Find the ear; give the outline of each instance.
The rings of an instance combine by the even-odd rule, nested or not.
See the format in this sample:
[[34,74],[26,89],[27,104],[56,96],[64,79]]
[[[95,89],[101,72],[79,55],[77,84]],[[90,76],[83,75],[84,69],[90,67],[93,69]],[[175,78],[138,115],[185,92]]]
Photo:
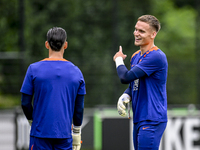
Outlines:
[[156,37],[157,33],[156,31],[153,31],[151,35],[151,38],[155,39],[154,38]]
[[50,47],[48,41],[45,42],[45,46],[48,50]]
[[68,44],[67,40],[64,44],[64,49],[67,49],[68,45]]

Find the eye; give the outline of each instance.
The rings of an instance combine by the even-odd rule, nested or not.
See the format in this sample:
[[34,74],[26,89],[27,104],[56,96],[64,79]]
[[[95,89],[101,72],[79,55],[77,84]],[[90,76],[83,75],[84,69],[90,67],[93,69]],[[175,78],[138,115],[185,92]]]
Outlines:
[[134,32],[139,32],[139,30],[135,28]]
[[145,31],[143,30],[138,31],[141,33],[145,33]]

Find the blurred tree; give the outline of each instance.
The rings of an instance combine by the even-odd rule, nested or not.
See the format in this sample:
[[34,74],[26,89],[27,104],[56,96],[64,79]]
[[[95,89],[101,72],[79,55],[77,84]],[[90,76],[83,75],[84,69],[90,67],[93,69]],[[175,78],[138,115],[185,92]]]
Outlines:
[[185,7],[187,5],[188,6],[189,5],[193,7],[195,7],[196,3],[195,1],[199,1],[197,0],[174,0],[175,5],[179,7]]
[[5,0],[1,0],[0,3],[0,34],[1,48],[1,52],[10,51],[18,51],[19,49],[17,45],[18,41],[18,4],[16,0],[10,0],[9,2]]
[[19,76],[20,78],[20,62],[19,57],[17,52],[19,51],[18,38],[19,33],[18,26],[19,28],[18,17],[18,1],[14,0],[9,1],[3,0],[1,0],[0,3],[0,42],[0,59],[0,87],[1,93],[8,94],[14,94],[18,93],[18,92],[20,81]]
[[196,66],[196,87],[197,97],[198,105],[200,102],[200,94],[199,90],[200,84],[200,59],[199,60],[200,56],[200,27],[199,29],[200,23],[200,1],[196,0],[195,1],[195,7],[197,11],[197,16],[195,22],[196,20],[195,32],[196,30],[196,42],[195,40],[196,44],[195,42],[196,46],[195,50]]
[[168,83],[167,87],[168,93],[168,104],[179,104],[198,103],[196,96],[196,88],[195,84],[196,80],[195,55],[195,23],[196,13],[195,9],[188,5],[188,6],[177,8],[171,0],[160,1],[154,0],[154,5],[152,6],[153,12],[157,15],[160,20],[162,25],[162,29],[158,34],[156,41],[157,45],[165,52],[168,58],[169,67],[168,78]]
[[[33,1],[24,0],[25,12],[25,24],[24,28],[25,44],[24,43],[25,51],[24,57],[25,63],[24,69],[26,70],[29,64],[42,59],[48,56],[48,52],[44,46],[46,38],[46,33],[52,26],[59,26],[64,28],[67,32],[69,46],[65,53],[65,58],[71,61],[81,69],[85,77],[87,92],[85,99],[85,106],[88,107],[103,104],[107,105],[112,104],[116,104],[118,98],[128,86],[121,84],[118,78],[112,58],[116,51],[118,51],[118,46],[122,45],[124,53],[129,56],[125,61],[126,66],[129,66],[129,62],[131,55],[139,48],[134,46],[134,39],[133,35],[134,27],[138,17],[144,14],[150,14],[154,15],[160,20],[162,27],[156,38],[155,44],[165,52],[168,58],[169,64],[169,73],[167,89],[168,89],[168,100],[169,104],[178,104],[197,103],[196,97],[195,82],[196,75],[195,72],[195,24],[196,10],[191,6],[191,2],[184,0],[184,2],[168,0],[145,0],[141,3],[140,1],[123,1],[115,0],[109,1],[103,0],[99,1],[87,0],[83,1],[75,0],[42,0],[31,0]],[[12,1],[0,0],[0,32],[1,34],[0,41],[1,52],[6,51],[19,51],[18,40],[19,23],[18,8],[18,0],[10,0]],[[11,60],[4,60],[0,59],[0,75],[1,93],[5,92],[3,88],[11,90],[11,85],[16,84],[16,88],[12,90],[19,94],[21,83],[19,83],[20,71],[20,59]]]

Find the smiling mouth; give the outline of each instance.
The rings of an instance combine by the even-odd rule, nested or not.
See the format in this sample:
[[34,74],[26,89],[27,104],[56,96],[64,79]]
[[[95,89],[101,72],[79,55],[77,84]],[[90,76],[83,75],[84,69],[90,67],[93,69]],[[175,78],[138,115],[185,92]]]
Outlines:
[[142,39],[136,38],[135,37],[135,41],[140,41]]

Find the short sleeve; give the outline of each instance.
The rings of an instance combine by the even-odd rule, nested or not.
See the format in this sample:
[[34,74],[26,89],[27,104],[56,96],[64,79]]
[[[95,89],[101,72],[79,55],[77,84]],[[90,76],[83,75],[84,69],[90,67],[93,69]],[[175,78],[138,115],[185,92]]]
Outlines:
[[33,77],[31,69],[31,66],[29,66],[26,73],[22,86],[20,92],[23,93],[30,95],[33,95]]
[[158,51],[153,51],[151,52],[142,58],[141,60],[136,66],[143,70],[148,76],[149,76],[156,71],[160,70],[160,69],[164,68],[165,63],[164,58]]
[[81,72],[81,78],[79,82],[80,84],[78,91],[78,94],[81,95],[85,95],[86,94],[86,90],[84,78]]

